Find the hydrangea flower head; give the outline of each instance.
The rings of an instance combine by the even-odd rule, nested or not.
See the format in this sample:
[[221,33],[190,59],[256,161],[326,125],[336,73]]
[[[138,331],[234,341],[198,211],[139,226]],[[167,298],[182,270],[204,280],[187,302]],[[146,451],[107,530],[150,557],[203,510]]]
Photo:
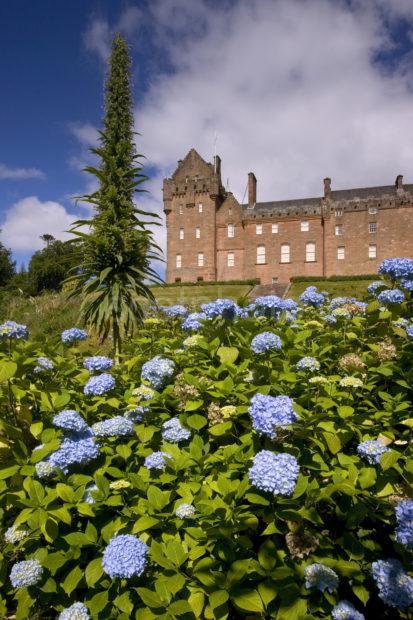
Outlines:
[[7,529],[4,535],[4,539],[6,543],[14,544],[19,542],[26,538],[29,534],[28,530],[19,529],[19,526],[13,525]]
[[173,377],[175,370],[175,363],[171,360],[160,355],[158,355],[143,364],[141,372],[142,378],[149,382],[151,387],[157,390],[162,389],[169,381]]
[[178,443],[187,440],[191,436],[191,432],[182,426],[178,418],[171,418],[162,425],[162,435],[163,439],[171,443]]
[[248,473],[251,484],[260,490],[272,493],[276,495],[290,496],[294,492],[299,472],[299,467],[295,457],[287,453],[280,453],[276,454],[267,450],[262,450],[256,454],[253,460],[253,464]]
[[188,337],[183,341],[183,344],[184,348],[192,348],[197,346],[203,342],[204,342],[204,337],[198,334],[196,334]]
[[357,450],[358,454],[367,460],[371,465],[379,464],[381,455],[389,451],[389,448],[383,443],[379,440],[366,440],[358,445]]
[[413,339],[413,325],[408,325],[410,326],[406,327],[406,334],[408,337]]
[[124,479],[121,479],[111,482],[109,486],[111,490],[120,490],[125,488],[129,488],[132,484],[130,482]]
[[113,365],[113,360],[105,356],[93,356],[86,358],[83,362],[83,367],[90,372],[98,371],[102,371],[111,369]]
[[73,343],[87,339],[87,335],[86,331],[75,327],[63,331],[61,335],[61,339],[63,343]]
[[413,279],[409,278],[404,278],[399,281],[399,285],[406,290],[410,292],[413,292]]
[[114,417],[98,422],[92,425],[92,430],[95,435],[99,437],[110,436],[126,436],[134,434],[134,423],[133,421],[122,416],[114,416]]
[[308,382],[312,384],[328,384],[329,382],[330,381],[326,378],[328,377],[320,376],[315,376],[308,379]]
[[181,519],[188,519],[192,517],[195,513],[195,507],[192,505],[187,503],[183,503],[177,507],[175,511],[176,516]]
[[365,616],[361,613],[357,611],[353,605],[349,602],[345,600],[341,600],[333,609],[332,612],[332,616],[333,620],[365,620]]
[[312,307],[317,308],[321,307],[325,302],[325,298],[323,294],[318,291],[316,286],[308,286],[305,290],[299,297],[300,301],[304,304]]
[[176,317],[186,317],[188,314],[188,310],[185,306],[178,304],[177,305],[169,306],[161,306],[161,310],[169,317],[175,318]]
[[38,357],[36,361],[37,365],[34,369],[34,371],[36,374],[53,370],[53,363],[49,358],[45,357]]
[[148,469],[163,469],[166,465],[166,459],[173,458],[168,453],[160,451],[156,451],[146,457],[144,462],[144,466]]
[[146,556],[148,552],[148,547],[141,539],[133,535],[117,535],[111,539],[104,552],[102,561],[103,569],[111,578],[130,578],[134,576],[138,577],[144,572],[147,562]]
[[186,331],[187,330],[196,330],[202,327],[203,323],[201,321],[207,318],[205,314],[197,312],[193,312],[186,317],[182,324],[182,329]]
[[90,395],[99,396],[104,394],[115,387],[115,380],[113,376],[107,373],[102,373],[102,374],[91,377],[86,384],[84,388],[84,395]]
[[67,474],[71,466],[84,466],[99,456],[99,445],[94,440],[90,433],[85,434],[78,434],[64,437],[58,449],[50,454],[47,458],[48,463]]
[[43,568],[38,560],[34,559],[31,559],[19,562],[13,565],[10,574],[10,580],[14,588],[19,588],[26,587],[37,584],[41,580],[43,572]]
[[378,301],[382,304],[397,304],[402,303],[405,299],[405,295],[403,291],[399,289],[388,289],[381,291],[378,295]]
[[271,332],[264,332],[257,335],[252,339],[251,344],[251,348],[253,352],[259,354],[269,350],[280,350],[282,346],[282,342],[279,336]]
[[338,384],[342,387],[351,388],[359,388],[363,386],[363,384],[362,380],[356,377],[349,376],[341,378]]
[[315,588],[323,592],[326,590],[331,593],[337,589],[339,581],[338,575],[332,569],[321,563],[315,563],[305,567],[304,571],[305,581],[305,588],[310,589]]
[[127,419],[135,424],[142,421],[144,414],[150,409],[147,407],[139,406],[133,409],[132,409],[125,412],[123,417]]
[[334,315],[330,314],[326,314],[323,316],[323,320],[329,325],[333,325],[337,323],[337,319]]
[[248,312],[254,311],[254,315],[257,317],[275,318],[279,318],[282,312],[289,312],[291,316],[296,316],[299,309],[298,305],[294,300],[288,299],[285,300],[275,295],[270,295],[268,296],[260,296],[255,299],[255,302],[248,307]]
[[84,603],[76,602],[61,612],[58,617],[58,620],[90,620],[90,617],[88,609]]
[[398,608],[404,608],[413,604],[413,578],[406,574],[400,561],[396,559],[390,559],[386,560],[379,560],[372,563],[372,575],[379,591],[379,596],[387,605]]
[[150,400],[154,397],[155,393],[153,389],[147,386],[141,385],[133,390],[132,392],[133,396],[137,396],[140,400]]
[[390,258],[383,260],[378,270],[380,274],[387,276],[394,280],[401,278],[409,278],[409,279],[413,277],[413,259],[409,258]]
[[17,340],[20,339],[27,339],[29,335],[28,329],[26,325],[19,324],[13,321],[7,321],[0,325],[0,339],[4,339],[8,338]]
[[35,468],[37,477],[43,479],[43,478],[47,478],[54,474],[55,472],[55,468],[53,464],[45,460],[41,460],[35,464]]
[[250,406],[248,410],[253,422],[253,428],[260,434],[272,437],[276,437],[276,426],[282,427],[293,423],[299,419],[293,408],[293,400],[287,396],[281,396],[273,397],[257,393],[252,397]]
[[367,287],[367,291],[369,295],[375,296],[376,293],[378,289],[386,287],[386,283],[383,281],[374,281]]
[[302,371],[309,371],[313,372],[318,370],[320,369],[320,365],[319,361],[315,358],[310,356],[305,356],[298,361],[296,365],[297,370]]
[[89,484],[85,489],[83,497],[83,501],[87,503],[92,504],[96,501],[92,494],[93,491],[97,491],[98,489],[97,485],[95,484]]
[[410,324],[410,323],[408,319],[402,317],[393,322],[394,327],[396,327],[402,329],[406,329]]
[[396,507],[395,510],[398,526],[396,530],[396,541],[410,549],[413,548],[413,499],[406,499],[399,502]]
[[83,433],[88,431],[89,427],[86,422],[83,418],[77,411],[73,410],[63,410],[58,414],[54,416],[53,420],[53,424],[58,427],[66,431],[71,431],[77,433]]
[[227,320],[232,320],[240,314],[240,308],[233,300],[229,299],[218,299],[212,302],[204,304],[201,304],[201,309],[203,313],[207,319],[213,319],[219,316],[220,317]]

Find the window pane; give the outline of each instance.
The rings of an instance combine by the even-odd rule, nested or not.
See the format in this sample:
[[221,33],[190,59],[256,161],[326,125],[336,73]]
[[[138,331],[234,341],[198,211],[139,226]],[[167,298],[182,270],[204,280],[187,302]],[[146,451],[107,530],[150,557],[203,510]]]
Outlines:
[[199,239],[201,235],[201,231],[200,227],[196,227],[196,238]]
[[276,223],[272,224],[272,233],[278,233],[278,225],[279,224]]
[[344,260],[345,258],[345,247],[343,246],[337,248],[337,259],[340,260]]
[[230,238],[234,237],[234,224],[228,224],[227,229],[227,234],[228,238]]
[[336,225],[335,228],[335,235],[337,236],[341,236],[343,234],[342,225]]
[[335,211],[335,216],[338,217],[342,217],[343,213],[343,209],[341,208],[337,208]]
[[306,262],[315,262],[316,259],[315,254],[316,247],[314,243],[307,243],[306,246]]
[[283,263],[289,263],[290,261],[290,245],[288,244],[282,244],[281,247],[281,257],[280,262]]
[[203,211],[203,204],[201,203],[198,204],[198,209],[199,213],[202,213]]
[[229,267],[233,267],[235,263],[235,257],[234,252],[228,252],[227,257],[227,266]]
[[301,221],[301,232],[308,232],[309,230],[309,221]]
[[369,233],[376,233],[377,229],[377,223],[375,222],[370,222],[369,225]]
[[204,266],[204,254],[202,253],[198,253],[198,266]]
[[176,268],[181,268],[182,262],[182,258],[180,254],[177,254],[176,257]]
[[261,246],[257,246],[257,264],[263,264],[266,262],[265,247],[264,245],[259,245]]
[[376,258],[377,252],[377,246],[375,245],[369,245],[369,255],[368,253],[369,258]]
[[179,235],[180,240],[183,240],[184,238],[184,229],[182,228],[180,228]]
[[179,214],[183,214],[183,206],[181,203],[179,206]]
[[262,233],[262,224],[256,224],[256,233],[257,235],[261,235]]

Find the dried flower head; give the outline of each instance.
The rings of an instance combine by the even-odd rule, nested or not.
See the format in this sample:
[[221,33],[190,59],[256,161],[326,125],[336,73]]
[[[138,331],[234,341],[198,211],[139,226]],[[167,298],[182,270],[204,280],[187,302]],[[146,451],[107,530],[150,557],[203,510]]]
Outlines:
[[207,416],[210,422],[210,425],[220,424],[223,420],[223,415],[221,409],[218,405],[214,403],[210,403],[207,410]]
[[396,347],[392,342],[390,338],[386,336],[383,341],[378,343],[378,349],[376,352],[377,359],[382,362],[391,360],[397,358],[397,351]]
[[366,365],[358,355],[353,353],[349,353],[341,357],[339,361],[339,365],[344,369],[349,370],[360,370],[365,369]]
[[292,558],[302,558],[311,554],[314,553],[319,545],[319,540],[309,533],[302,531],[294,532],[290,531],[285,535],[286,544],[289,552]]

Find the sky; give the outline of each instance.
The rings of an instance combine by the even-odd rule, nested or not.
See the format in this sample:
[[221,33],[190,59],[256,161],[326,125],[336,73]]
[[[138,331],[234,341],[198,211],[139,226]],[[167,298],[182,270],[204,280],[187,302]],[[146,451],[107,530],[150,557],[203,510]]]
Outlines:
[[[258,201],[321,196],[323,177],[332,177],[332,189],[393,184],[398,173],[404,175],[406,183],[413,183],[413,0],[87,0],[1,0],[0,11],[0,241],[11,249],[18,266],[27,264],[33,252],[44,247],[40,235],[48,233],[59,239],[69,239],[68,230],[75,219],[91,217],[90,208],[77,198],[95,189],[93,178],[82,170],[93,161],[88,149],[95,145],[103,114],[103,88],[110,42],[115,32],[122,32],[130,45],[133,67],[133,90],[138,152],[145,154],[146,194],[137,195],[137,205],[162,216],[162,179],[173,172],[179,160],[193,147],[209,162],[216,151],[222,158],[223,182],[242,202],[250,170],[258,179]],[[155,229],[156,240],[165,249],[166,235],[164,226]]]

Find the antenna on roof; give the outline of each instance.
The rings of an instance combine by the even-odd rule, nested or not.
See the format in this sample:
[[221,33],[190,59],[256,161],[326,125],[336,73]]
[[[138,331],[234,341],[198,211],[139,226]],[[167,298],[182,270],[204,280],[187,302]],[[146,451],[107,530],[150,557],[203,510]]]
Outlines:
[[218,135],[217,137],[217,132],[215,129],[214,134],[214,160],[217,154],[217,148],[216,150]]
[[229,178],[227,178],[226,189],[228,192],[229,188]]

